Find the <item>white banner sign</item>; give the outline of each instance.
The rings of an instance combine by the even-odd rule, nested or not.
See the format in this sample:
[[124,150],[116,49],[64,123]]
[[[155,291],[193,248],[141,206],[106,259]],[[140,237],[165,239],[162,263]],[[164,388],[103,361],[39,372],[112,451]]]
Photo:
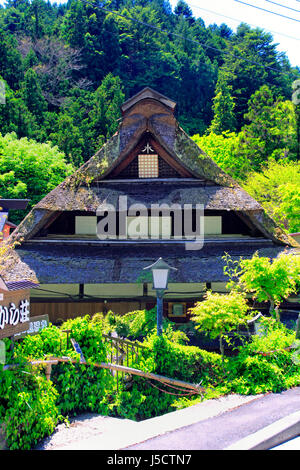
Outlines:
[[15,326],[20,323],[24,323],[29,321],[29,302],[26,298],[20,301],[18,308],[12,301],[8,307],[0,306],[0,330],[2,329],[7,325]]

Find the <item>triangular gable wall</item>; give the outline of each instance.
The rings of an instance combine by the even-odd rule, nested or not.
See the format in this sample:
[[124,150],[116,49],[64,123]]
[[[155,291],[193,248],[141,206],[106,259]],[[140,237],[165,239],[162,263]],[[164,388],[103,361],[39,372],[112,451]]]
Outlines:
[[183,176],[209,182],[214,185],[211,191],[203,192],[199,191],[199,203],[203,203],[205,209],[222,210],[236,210],[244,213],[245,217],[267,237],[277,243],[298,246],[294,239],[286,235],[263,210],[259,203],[250,196],[208,156],[199,148],[196,144],[179,126],[174,116],[174,102],[148,88],[147,88],[125,103],[122,108],[123,118],[118,131],[96,154],[37,204],[13,233],[13,239],[30,239],[46,224],[54,217],[56,211],[95,211],[107,199],[106,188],[100,183],[129,164],[144,143],[147,136],[159,155],[164,159]]

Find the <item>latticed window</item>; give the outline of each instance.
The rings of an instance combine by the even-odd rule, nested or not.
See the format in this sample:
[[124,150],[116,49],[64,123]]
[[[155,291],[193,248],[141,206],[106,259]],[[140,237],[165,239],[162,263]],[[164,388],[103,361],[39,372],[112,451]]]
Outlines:
[[159,174],[158,154],[141,154],[139,155],[138,156],[138,164],[139,178],[158,178]]

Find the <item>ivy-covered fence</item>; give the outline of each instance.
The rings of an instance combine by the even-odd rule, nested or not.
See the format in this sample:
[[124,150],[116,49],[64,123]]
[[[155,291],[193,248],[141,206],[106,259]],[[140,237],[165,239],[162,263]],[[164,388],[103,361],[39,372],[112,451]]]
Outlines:
[[[31,449],[42,439],[53,432],[58,423],[82,412],[90,412],[138,420],[152,417],[199,402],[204,397],[172,384],[155,381],[151,377],[161,375],[198,385],[205,389],[204,399],[212,398],[231,393],[248,394],[280,391],[300,384],[300,348],[294,331],[271,319],[263,319],[261,333],[239,348],[235,356],[222,358],[220,354],[208,352],[182,343],[183,337],[170,329],[170,325],[166,325],[163,336],[157,337],[155,330],[150,329],[144,340],[137,365],[133,356],[130,367],[135,367],[144,372],[144,377],[132,376],[130,381],[121,379],[117,390],[116,378],[109,369],[91,366],[96,363],[106,363],[111,351],[103,336],[103,331],[107,332],[108,323],[99,318],[84,317],[68,321],[59,328],[50,326],[34,336],[28,336],[16,343],[14,358],[10,355],[10,340],[6,339],[7,363],[16,365],[14,369],[6,370],[0,369],[0,420],[2,432],[9,449]],[[59,357],[70,357],[72,361],[59,363],[52,367],[51,380],[47,380],[45,369],[42,365],[29,365],[28,361],[36,361],[54,356]],[[70,330],[70,335],[81,347],[86,363],[80,363],[80,357],[74,350],[63,330]],[[134,325],[139,333],[142,319],[149,321],[148,312],[135,313]]]

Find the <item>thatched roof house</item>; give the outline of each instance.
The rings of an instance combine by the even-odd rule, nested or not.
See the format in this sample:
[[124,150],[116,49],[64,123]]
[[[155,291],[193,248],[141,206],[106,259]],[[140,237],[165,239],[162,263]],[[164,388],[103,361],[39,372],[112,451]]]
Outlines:
[[[2,276],[7,281],[26,278],[39,283],[42,290],[35,289],[32,300],[36,305],[37,313],[50,313],[50,319],[64,318],[76,314],[92,313],[111,307],[118,311],[144,307],[154,302],[150,281],[143,273],[143,268],[161,257],[178,269],[171,280],[170,304],[177,300],[187,303],[198,298],[207,286],[223,289],[225,280],[223,255],[226,251],[235,259],[252,256],[255,251],[270,257],[275,257],[285,250],[295,251],[299,246],[295,240],[284,233],[264,211],[260,205],[223,171],[187,136],[174,117],[175,102],[148,87],[122,104],[123,117],[118,131],[95,155],[36,205],[13,233],[13,240],[21,242],[3,263]],[[152,217],[157,236],[152,237],[150,232],[140,234],[139,238],[131,237],[129,231],[121,234],[120,221],[116,225],[115,237],[97,237],[97,225],[101,219],[98,208],[115,207],[117,216],[121,214],[120,200],[126,196],[127,207],[146,207],[148,220],[151,221],[151,209],[155,204],[182,207],[192,205],[192,222],[195,226],[195,205],[202,205],[204,210],[204,245],[202,249],[186,249],[186,238],[174,237],[174,214],[159,215],[160,219]],[[141,214],[137,212],[135,217],[125,216],[125,228]]]

